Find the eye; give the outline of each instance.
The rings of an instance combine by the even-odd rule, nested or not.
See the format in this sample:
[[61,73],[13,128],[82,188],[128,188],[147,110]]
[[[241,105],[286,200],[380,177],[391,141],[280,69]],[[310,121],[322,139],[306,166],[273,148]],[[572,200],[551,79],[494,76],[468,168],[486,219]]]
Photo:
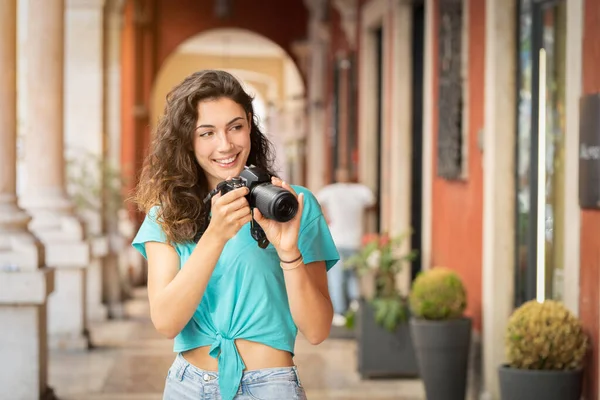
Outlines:
[[243,128],[243,126],[241,125],[237,125],[233,127],[232,126],[232,130],[239,130]]
[[208,132],[203,132],[198,135],[201,137],[208,137],[213,135],[213,132],[211,131],[206,131]]

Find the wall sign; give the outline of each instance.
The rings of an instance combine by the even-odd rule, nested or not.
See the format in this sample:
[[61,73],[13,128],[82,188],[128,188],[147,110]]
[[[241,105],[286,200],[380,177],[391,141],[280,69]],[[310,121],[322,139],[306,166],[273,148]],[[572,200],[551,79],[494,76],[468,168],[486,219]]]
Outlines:
[[581,208],[586,209],[600,209],[600,94],[594,94],[581,97],[580,103],[580,132],[579,155],[579,200]]

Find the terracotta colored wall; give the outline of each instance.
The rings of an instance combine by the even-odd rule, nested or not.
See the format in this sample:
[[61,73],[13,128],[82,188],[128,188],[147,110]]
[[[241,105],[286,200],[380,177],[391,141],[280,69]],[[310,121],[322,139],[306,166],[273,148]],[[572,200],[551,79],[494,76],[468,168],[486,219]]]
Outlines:
[[[433,149],[432,224],[432,266],[445,266],[457,271],[464,281],[468,291],[468,303],[467,314],[473,317],[475,329],[481,330],[481,306],[483,187],[482,155],[478,147],[478,132],[482,129],[484,121],[484,86],[485,2],[481,0],[470,0],[469,37],[468,94],[469,112],[468,129],[468,178],[464,181],[448,181],[437,177],[437,140],[438,118],[434,112],[433,128],[434,132]],[[437,37],[434,36],[433,50],[434,54],[434,111],[438,106]],[[436,12],[436,26],[439,26],[439,16]]]
[[[344,32],[341,26],[341,19],[339,14],[334,6],[330,4],[329,9],[330,43],[327,72],[326,87],[326,97],[325,101],[326,107],[326,132],[330,132],[335,121],[333,112],[334,102],[335,78],[334,71],[336,63],[340,56],[350,56],[351,52]],[[326,155],[327,179],[326,183],[330,183],[329,178],[334,167],[334,161],[332,151],[332,138],[328,133],[325,137]],[[341,126],[338,135],[338,144],[347,136],[347,132]]]
[[308,21],[308,12],[302,1],[262,0],[258,2],[250,0],[238,0],[232,3],[232,15],[224,19],[216,19],[214,12],[214,1],[182,0],[175,1],[167,0],[157,0],[157,18],[156,22],[157,34],[157,47],[156,58],[158,67],[174,51],[179,44],[199,33],[210,29],[234,27],[251,30],[272,40],[286,50],[294,58],[291,48],[293,41],[306,39]]
[[[580,316],[591,338],[593,349],[589,359],[585,385],[585,399],[590,400],[599,400],[598,390],[599,360],[599,305],[600,299],[599,295],[600,285],[600,211],[581,211],[581,244],[580,287]],[[600,1],[585,0],[583,51],[583,94],[600,93],[600,72],[598,68],[600,60]]]

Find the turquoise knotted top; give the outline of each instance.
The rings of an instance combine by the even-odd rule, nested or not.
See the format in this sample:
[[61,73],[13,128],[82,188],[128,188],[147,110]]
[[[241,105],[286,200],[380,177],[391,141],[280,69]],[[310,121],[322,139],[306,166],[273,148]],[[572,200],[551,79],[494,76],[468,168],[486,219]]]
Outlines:
[[[265,249],[260,249],[250,233],[250,224],[246,224],[225,246],[212,274],[200,303],[190,320],[174,340],[174,352],[181,352],[204,346],[211,346],[209,354],[218,360],[220,393],[224,400],[231,400],[236,396],[245,366],[233,341],[238,338],[261,343],[293,354],[297,330],[289,308],[283,272],[279,264],[279,258],[272,244]],[[340,259],[319,204],[311,192],[301,186],[293,186],[297,193],[304,193],[304,209],[301,222],[298,246],[306,264],[318,261],[325,261],[327,271]],[[146,217],[132,244],[146,258],[145,243],[151,241],[166,242],[166,238],[160,226],[156,221],[156,207]],[[180,259],[180,269],[184,266],[195,247],[195,242],[174,244]]]

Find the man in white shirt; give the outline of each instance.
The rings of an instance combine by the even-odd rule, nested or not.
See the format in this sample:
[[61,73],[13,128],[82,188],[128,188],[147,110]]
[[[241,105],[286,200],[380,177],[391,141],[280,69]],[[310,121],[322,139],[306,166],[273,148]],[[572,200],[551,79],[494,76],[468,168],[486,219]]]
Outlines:
[[328,222],[331,233],[341,258],[340,262],[328,272],[330,294],[334,310],[334,325],[340,326],[345,324],[345,318],[343,314],[348,310],[348,298],[354,309],[359,297],[358,281],[353,271],[343,269],[343,262],[356,253],[360,249],[363,232],[363,219],[365,211],[375,205],[375,198],[373,193],[367,186],[357,183],[350,182],[348,170],[338,169],[336,173],[336,183],[328,185],[318,192],[316,196],[322,207],[325,216]]

